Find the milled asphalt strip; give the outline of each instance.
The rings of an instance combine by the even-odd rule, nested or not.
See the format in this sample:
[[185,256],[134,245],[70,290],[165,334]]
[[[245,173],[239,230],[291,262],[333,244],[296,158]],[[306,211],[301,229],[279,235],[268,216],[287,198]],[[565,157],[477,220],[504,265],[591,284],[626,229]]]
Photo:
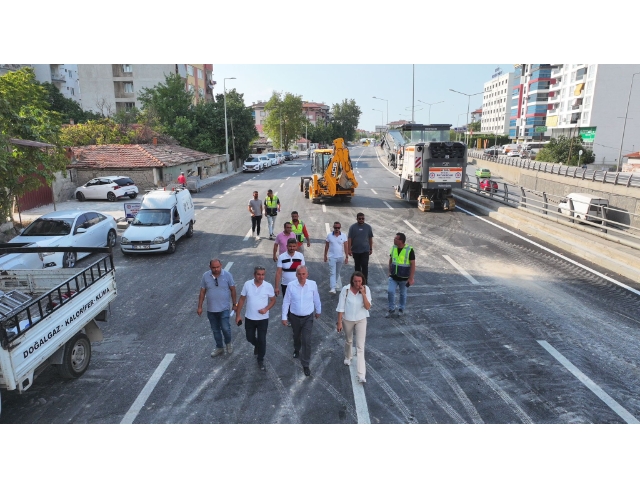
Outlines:
[[421,233],[419,230],[406,220],[403,220],[406,224],[418,234],[422,234]]
[[355,345],[352,349],[352,360],[349,367],[354,398],[354,400],[358,424],[371,424],[364,388],[364,384],[359,384],[357,377],[357,364],[356,349]]
[[120,424],[132,424],[143,407],[146,401],[151,394],[164,373],[175,356],[172,352],[171,354],[166,354],[165,356],[148,381],[130,408],[121,421]]
[[577,368],[557,350],[547,342],[543,340],[537,340],[538,343],[573,375],[581,382],[628,424],[640,424],[640,422],[616,401],[612,398],[588,377]]
[[465,277],[469,280],[472,284],[477,285],[480,283],[477,281],[457,263],[447,255],[443,255],[443,259],[444,258],[453,266]]
[[552,254],[553,255],[573,264],[591,273],[623,288],[640,297],[640,291],[637,290],[584,265],[569,258],[544,246],[518,234],[484,218],[460,207],[456,206],[456,210],[462,211],[500,229]]

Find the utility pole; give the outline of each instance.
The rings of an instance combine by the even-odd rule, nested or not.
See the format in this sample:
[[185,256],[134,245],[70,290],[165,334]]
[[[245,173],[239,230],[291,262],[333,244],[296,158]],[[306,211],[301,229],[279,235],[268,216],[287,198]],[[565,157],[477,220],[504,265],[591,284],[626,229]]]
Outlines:
[[412,64],[412,112],[411,123],[414,123],[414,110],[415,90],[415,64]]
[[234,163],[233,168],[234,166],[234,172],[236,172],[238,167],[239,167],[237,162],[235,144],[235,139],[233,125],[233,118],[231,117],[230,121],[231,121],[232,141],[233,150],[234,158]]
[[630,87],[625,115],[622,135],[619,153],[617,168],[617,172],[621,171],[622,156],[623,144],[625,132],[628,113],[633,84],[635,75],[640,74],[640,73],[633,73]]

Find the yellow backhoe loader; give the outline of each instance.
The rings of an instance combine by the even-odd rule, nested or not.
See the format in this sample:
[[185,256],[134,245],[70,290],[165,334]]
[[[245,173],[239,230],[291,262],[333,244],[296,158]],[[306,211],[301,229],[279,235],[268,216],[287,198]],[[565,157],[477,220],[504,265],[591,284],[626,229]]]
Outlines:
[[312,176],[301,177],[300,190],[304,192],[305,198],[310,199],[314,203],[318,203],[324,198],[338,198],[344,201],[350,201],[358,185],[351,163],[349,152],[342,138],[333,140],[334,149],[317,149],[312,154]]

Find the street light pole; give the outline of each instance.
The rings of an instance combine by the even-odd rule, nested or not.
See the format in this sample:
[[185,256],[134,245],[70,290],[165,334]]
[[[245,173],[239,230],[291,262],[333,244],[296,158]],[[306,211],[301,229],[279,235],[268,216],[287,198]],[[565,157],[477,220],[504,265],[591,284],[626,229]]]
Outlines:
[[223,88],[224,96],[223,94],[224,103],[225,125],[225,137],[226,147],[225,151],[226,163],[226,172],[230,171],[229,170],[229,161],[228,134],[227,119],[226,96],[226,79],[236,79],[235,77],[223,78]]
[[375,99],[379,99],[377,100],[385,101],[386,103],[386,120],[388,126],[388,100],[384,99],[374,96],[372,97]]
[[445,102],[443,101],[432,103],[427,103],[420,100],[416,100],[419,102],[429,106],[429,110],[428,123],[430,126],[430,114],[431,106],[437,104]]
[[469,128],[469,120],[470,102],[470,98],[473,96],[478,95],[483,93],[484,92],[480,92],[473,94],[468,94],[457,91],[458,90],[449,89],[449,91],[455,92],[459,94],[461,94],[468,97],[467,121],[467,130],[465,136],[465,144],[468,145],[468,139],[467,139]]
[[624,137],[626,128],[626,125],[629,107],[633,84],[635,75],[640,74],[640,73],[632,73],[632,79],[630,88],[628,98],[625,115],[624,120],[622,136],[618,160],[618,165],[617,172],[620,172],[621,170],[622,154]]
[[[458,114],[457,118],[457,122],[456,124],[459,128],[459,117],[463,115],[466,115],[466,111],[465,113]],[[459,137],[456,137],[456,140],[459,140]],[[459,136],[459,131],[457,135]]]

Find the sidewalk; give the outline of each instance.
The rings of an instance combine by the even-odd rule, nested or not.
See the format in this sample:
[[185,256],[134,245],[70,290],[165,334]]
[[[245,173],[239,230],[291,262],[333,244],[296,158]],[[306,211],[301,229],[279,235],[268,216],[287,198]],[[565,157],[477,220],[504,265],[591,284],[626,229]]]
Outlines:
[[[73,199],[62,202],[56,202],[54,210],[54,203],[21,212],[19,217],[17,211],[14,215],[14,221],[19,222],[21,217],[23,225],[33,221],[41,216],[54,211],[74,210],[97,211],[112,216],[117,220],[124,220],[125,215],[124,210],[124,204],[140,202],[142,198],[143,194],[139,194],[135,199],[122,198],[115,202],[109,202],[105,200],[87,200],[83,202]],[[192,193],[196,193],[204,188],[233,176],[242,172],[241,170],[237,172],[223,173],[204,179],[193,180],[196,184],[194,189],[189,188]],[[169,186],[166,190],[170,190],[174,186]],[[175,187],[179,186],[176,182]]]

